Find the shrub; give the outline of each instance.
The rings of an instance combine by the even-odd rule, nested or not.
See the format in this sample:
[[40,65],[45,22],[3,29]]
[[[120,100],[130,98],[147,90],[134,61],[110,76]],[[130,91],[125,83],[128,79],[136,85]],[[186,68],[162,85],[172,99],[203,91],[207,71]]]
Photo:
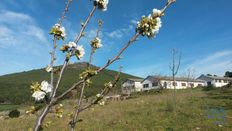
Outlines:
[[19,111],[16,109],[10,111],[8,116],[11,118],[18,118],[20,115],[20,111]]

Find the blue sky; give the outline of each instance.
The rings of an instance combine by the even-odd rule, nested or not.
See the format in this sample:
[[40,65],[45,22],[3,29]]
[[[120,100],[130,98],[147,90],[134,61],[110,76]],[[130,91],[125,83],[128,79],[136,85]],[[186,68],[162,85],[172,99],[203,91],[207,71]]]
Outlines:
[[[232,71],[232,30],[231,26],[232,20],[231,14],[232,10],[231,6],[232,0],[178,0],[175,4],[168,9],[164,17],[162,17],[162,27],[159,33],[155,39],[149,39],[140,37],[138,41],[131,46],[123,55],[123,59],[110,66],[109,69],[116,69],[122,64],[124,72],[144,77],[147,75],[161,74],[166,75],[170,75],[169,65],[171,60],[171,50],[174,48],[180,51],[182,56],[180,69],[178,75],[183,76],[188,68],[194,69],[196,75],[211,73],[212,74],[223,75],[226,70]],[[49,62],[49,52],[52,47],[52,42],[51,37],[48,33],[50,28],[56,23],[59,18],[64,7],[65,0],[1,0],[0,5],[0,75],[46,67]],[[142,15],[148,15],[155,8],[161,9],[166,1],[164,0],[109,0],[108,10],[104,12],[98,10],[91,21],[86,30],[87,35],[80,42],[85,48],[87,53],[82,61],[87,60],[90,48],[89,43],[90,39],[94,37],[97,26],[98,19],[102,19],[104,23],[103,29],[101,35],[103,42],[103,47],[97,51],[94,57],[93,64],[101,66],[110,58],[112,58],[123,45],[135,32],[135,22],[139,20]],[[66,42],[74,40],[75,37],[80,28],[80,21],[84,21],[87,14],[91,11],[92,3],[88,0],[74,0],[67,15],[67,19],[63,23],[67,31],[67,39],[63,42],[59,42],[59,45]],[[56,65],[63,64],[64,55],[58,51]],[[79,62],[75,59],[72,59],[72,62]]]

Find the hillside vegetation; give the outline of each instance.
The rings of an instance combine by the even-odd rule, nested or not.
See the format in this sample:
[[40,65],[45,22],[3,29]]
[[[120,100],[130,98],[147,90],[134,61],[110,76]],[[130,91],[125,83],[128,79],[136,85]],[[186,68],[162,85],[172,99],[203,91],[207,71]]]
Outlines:
[[[39,70],[35,70],[24,72],[0,76],[0,103],[19,104],[30,104],[33,100],[31,96],[30,90],[30,86],[32,82],[36,82],[36,81],[40,82],[44,80],[50,81],[49,80],[49,73],[48,73],[43,69],[37,69]],[[79,74],[86,68],[86,63],[78,63],[70,65],[69,66],[65,71],[64,76],[59,89],[58,94],[68,88],[75,82],[77,82],[79,78]],[[87,97],[91,95],[96,94],[96,92],[98,92],[103,88],[103,84],[108,81],[113,80],[117,72],[112,70],[105,70],[98,75],[94,77],[93,78],[93,85],[89,88],[86,89],[86,93],[85,94]],[[116,93],[120,93],[121,88],[120,85],[122,81],[129,77],[134,78],[138,78],[136,77],[128,74],[122,73],[120,77],[120,81],[118,83],[118,87],[111,92]],[[97,67],[93,66],[91,67],[95,68]]]
[[[82,113],[80,117],[83,121],[78,124],[77,129],[83,131],[108,130],[125,131],[123,130],[136,131],[134,130],[143,131],[195,131],[199,130],[206,131],[228,131],[232,130],[232,106],[231,102],[232,96],[232,89],[223,89],[203,90],[200,88],[191,90],[193,89],[178,90],[177,93],[176,113],[170,110],[169,103],[172,97],[172,91],[168,90],[158,93],[153,92],[137,94],[133,95],[131,99],[120,101],[110,101],[104,106],[98,105]],[[7,131],[11,131],[15,130],[20,131],[24,131],[34,126],[35,115],[28,116],[24,115],[19,118],[12,119],[0,120],[0,129]],[[55,122],[51,124],[49,128],[45,128],[46,131],[68,130],[68,123],[69,119],[68,115],[72,110],[72,106],[75,101],[71,100],[65,100],[63,104],[65,109],[64,117],[61,119],[55,117],[55,114],[50,114],[47,118],[45,122],[51,121]]]

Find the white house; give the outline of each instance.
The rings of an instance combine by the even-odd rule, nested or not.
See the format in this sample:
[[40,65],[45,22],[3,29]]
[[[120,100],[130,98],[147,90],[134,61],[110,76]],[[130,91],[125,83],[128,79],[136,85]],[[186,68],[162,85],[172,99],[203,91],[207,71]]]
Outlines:
[[227,77],[223,77],[215,76],[216,75],[212,76],[206,75],[200,75],[202,76],[198,77],[198,79],[203,80],[205,81],[205,85],[209,86],[220,87],[224,86],[230,83],[231,81],[232,83],[232,78]]
[[147,90],[162,88],[169,89],[174,89],[174,84],[176,85],[176,89],[183,89],[190,88],[194,88],[198,86],[204,86],[205,84],[205,82],[203,80],[195,79],[186,78],[178,77],[175,78],[175,84],[173,81],[172,77],[162,76],[149,76],[146,78],[141,82],[143,86],[142,90],[144,91]]
[[135,92],[142,91],[142,87],[143,87],[141,83],[141,81],[144,79],[137,79],[129,78],[125,80],[122,84],[122,93],[125,94],[130,94],[131,92]]

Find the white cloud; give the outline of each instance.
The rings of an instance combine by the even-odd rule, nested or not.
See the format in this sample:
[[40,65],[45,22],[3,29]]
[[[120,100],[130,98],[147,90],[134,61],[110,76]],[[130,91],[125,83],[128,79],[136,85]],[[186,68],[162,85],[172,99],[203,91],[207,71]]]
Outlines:
[[225,71],[232,70],[232,50],[226,50],[222,51],[216,52],[201,59],[197,60],[188,66],[187,68],[192,68],[196,70],[196,72],[198,75],[203,74],[208,74],[224,75]]
[[16,50],[25,52],[26,51],[33,53],[39,52],[38,51],[38,49],[43,47],[44,45],[46,49],[48,45],[47,46],[48,41],[43,30],[39,27],[33,18],[29,15],[17,12],[7,11],[0,11],[0,48],[13,48]]
[[51,47],[46,35],[49,34],[44,32],[44,31],[38,24],[34,18],[27,14],[5,10],[0,10],[0,56],[4,56],[5,57],[1,57],[0,65],[4,69],[0,71],[0,74],[5,74],[14,72],[19,71],[29,70],[33,68],[39,68],[43,67],[48,64],[49,55],[48,53]]
[[107,35],[111,38],[121,38],[125,35],[130,33],[133,29],[133,27],[134,26],[130,25],[128,27],[115,30],[111,32],[107,33]]

